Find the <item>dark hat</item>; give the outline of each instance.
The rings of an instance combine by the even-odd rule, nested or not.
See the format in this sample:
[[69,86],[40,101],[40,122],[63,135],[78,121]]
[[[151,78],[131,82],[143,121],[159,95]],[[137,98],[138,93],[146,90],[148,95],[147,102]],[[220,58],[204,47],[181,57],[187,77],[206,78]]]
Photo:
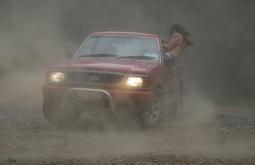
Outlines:
[[191,38],[191,34],[184,28],[178,24],[173,24],[171,27],[169,32],[171,33],[169,34],[172,34],[176,32],[177,33],[178,33],[182,34],[187,45],[188,46],[192,45],[194,43]]

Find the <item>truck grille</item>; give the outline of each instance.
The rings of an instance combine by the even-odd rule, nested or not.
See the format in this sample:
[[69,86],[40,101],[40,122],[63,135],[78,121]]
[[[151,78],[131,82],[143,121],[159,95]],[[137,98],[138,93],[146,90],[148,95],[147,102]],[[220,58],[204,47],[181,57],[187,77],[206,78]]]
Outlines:
[[119,83],[123,79],[123,75],[122,74],[112,73],[93,72],[89,71],[69,71],[68,73],[67,71],[68,81],[71,83],[79,83],[96,84],[111,84],[113,85]]

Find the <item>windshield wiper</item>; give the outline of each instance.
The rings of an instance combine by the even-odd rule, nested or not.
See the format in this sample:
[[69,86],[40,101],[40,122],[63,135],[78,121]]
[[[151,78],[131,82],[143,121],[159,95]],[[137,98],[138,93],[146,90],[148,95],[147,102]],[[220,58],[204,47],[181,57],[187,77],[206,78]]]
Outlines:
[[127,56],[117,57],[118,58],[125,58],[138,59],[157,59],[154,57],[149,56],[137,55],[133,56],[135,55],[131,56]]
[[93,54],[81,55],[78,57],[115,57],[118,55],[114,54],[101,53],[99,54]]

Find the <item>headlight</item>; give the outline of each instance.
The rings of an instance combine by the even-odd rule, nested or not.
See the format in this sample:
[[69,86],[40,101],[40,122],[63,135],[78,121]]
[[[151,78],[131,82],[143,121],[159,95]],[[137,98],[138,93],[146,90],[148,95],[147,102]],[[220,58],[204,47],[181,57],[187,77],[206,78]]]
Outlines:
[[140,77],[128,77],[126,81],[126,85],[132,87],[141,87],[143,84],[143,79]]
[[53,72],[49,74],[49,79],[51,82],[58,83],[63,82],[65,79],[65,74],[61,72]]

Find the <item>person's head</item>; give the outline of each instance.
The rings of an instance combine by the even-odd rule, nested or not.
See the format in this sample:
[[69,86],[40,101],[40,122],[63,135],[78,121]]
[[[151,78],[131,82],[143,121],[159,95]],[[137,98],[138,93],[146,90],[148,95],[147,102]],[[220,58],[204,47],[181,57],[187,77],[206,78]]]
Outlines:
[[193,43],[190,37],[190,33],[187,31],[181,26],[177,24],[173,24],[169,31],[170,33],[168,48],[170,50],[171,50],[177,47],[182,48],[188,47],[189,46],[193,44]]

